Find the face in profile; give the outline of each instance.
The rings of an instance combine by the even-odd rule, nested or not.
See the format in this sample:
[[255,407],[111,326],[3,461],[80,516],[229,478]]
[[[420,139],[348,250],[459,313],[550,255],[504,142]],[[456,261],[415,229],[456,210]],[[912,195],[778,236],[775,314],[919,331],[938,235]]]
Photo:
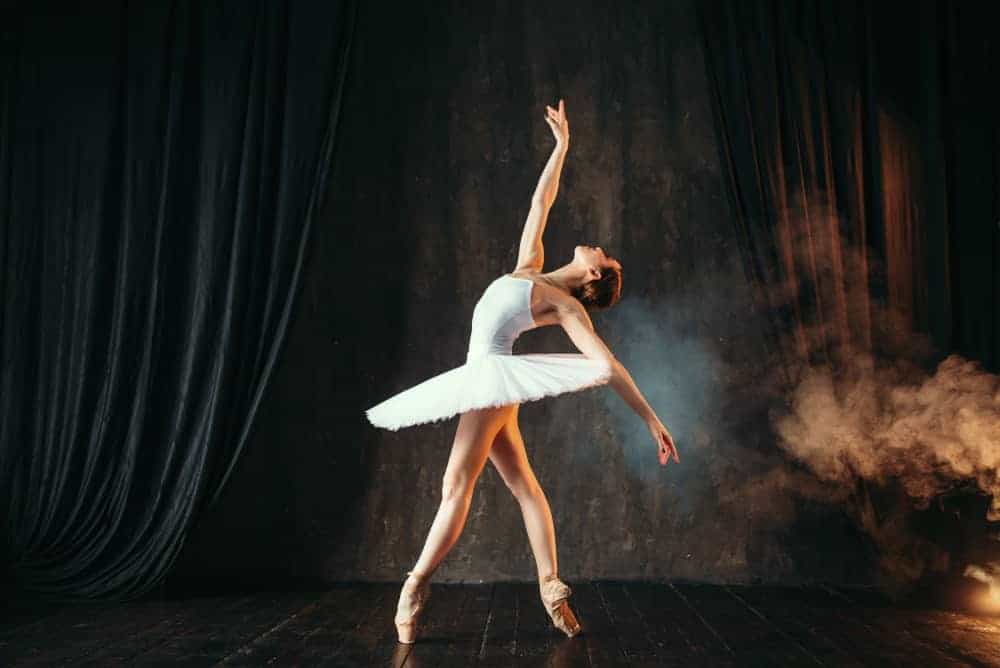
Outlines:
[[605,273],[602,269],[611,268],[621,270],[621,265],[617,260],[606,255],[602,248],[594,246],[585,246],[581,245],[574,248],[574,261],[587,267],[590,271],[590,280],[595,280]]

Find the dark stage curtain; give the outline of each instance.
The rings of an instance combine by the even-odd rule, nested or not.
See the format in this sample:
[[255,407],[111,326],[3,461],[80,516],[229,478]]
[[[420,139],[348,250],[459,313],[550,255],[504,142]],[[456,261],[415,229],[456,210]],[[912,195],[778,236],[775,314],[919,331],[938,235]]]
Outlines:
[[6,552],[14,582],[29,591],[67,598],[136,596],[153,588],[168,571],[198,513],[219,494],[244,446],[285,337],[307,247],[332,158],[356,10],[350,1],[181,1],[133,3],[31,3],[3,12],[0,63],[0,270],[2,376],[0,380],[0,468]]
[[843,350],[902,351],[918,337],[939,351],[957,351],[996,371],[1000,365],[1000,333],[997,318],[1000,305],[997,100],[997,4],[924,0],[907,3],[781,0],[707,0],[696,3],[720,148],[748,277],[754,285],[774,349],[783,359],[835,364]]

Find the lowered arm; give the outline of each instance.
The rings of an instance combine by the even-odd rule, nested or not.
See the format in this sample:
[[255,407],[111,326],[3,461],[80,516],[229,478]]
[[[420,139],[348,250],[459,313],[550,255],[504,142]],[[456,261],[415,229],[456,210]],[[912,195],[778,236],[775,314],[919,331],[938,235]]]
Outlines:
[[611,366],[612,374],[609,384],[646,423],[659,419],[638,388],[627,369],[621,364],[594,330],[592,323],[586,310],[577,300],[572,299],[556,308],[560,323],[576,347],[588,358],[605,361]]

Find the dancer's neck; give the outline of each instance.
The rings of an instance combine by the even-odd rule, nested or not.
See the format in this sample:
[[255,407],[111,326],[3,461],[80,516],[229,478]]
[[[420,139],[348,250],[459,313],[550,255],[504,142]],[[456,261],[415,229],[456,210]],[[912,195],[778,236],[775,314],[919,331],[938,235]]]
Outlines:
[[551,284],[569,293],[574,289],[578,288],[584,284],[587,276],[587,268],[571,262],[550,272],[539,275],[544,279]]

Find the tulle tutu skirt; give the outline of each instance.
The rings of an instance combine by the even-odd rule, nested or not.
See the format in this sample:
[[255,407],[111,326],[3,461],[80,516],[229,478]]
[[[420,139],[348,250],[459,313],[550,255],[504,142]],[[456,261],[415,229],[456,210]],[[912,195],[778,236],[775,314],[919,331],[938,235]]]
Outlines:
[[467,359],[466,363],[430,378],[381,402],[365,411],[368,420],[375,426],[394,431],[407,426],[443,420],[469,410],[526,402],[605,384],[611,379],[612,368],[608,363],[591,359],[580,353],[533,353],[529,354],[484,354]]

